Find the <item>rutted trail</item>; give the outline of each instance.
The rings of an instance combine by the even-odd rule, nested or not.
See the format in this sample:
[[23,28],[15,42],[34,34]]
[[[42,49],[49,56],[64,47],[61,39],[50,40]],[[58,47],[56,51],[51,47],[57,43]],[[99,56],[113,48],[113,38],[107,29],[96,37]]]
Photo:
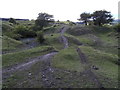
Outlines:
[[20,70],[24,69],[25,68],[29,67],[39,61],[43,61],[44,59],[44,61],[48,58],[49,58],[57,53],[58,52],[53,52],[49,53],[45,55],[34,58],[30,60],[28,60],[30,61],[19,65],[14,66],[8,69],[3,69],[3,73],[9,72],[13,72],[19,69]]
[[[32,59],[27,62],[14,66],[8,69],[7,67],[7,69],[3,69],[3,79],[6,79],[3,81],[6,81],[14,72],[18,70],[18,72],[21,71],[23,71],[27,69],[31,69],[29,68],[33,66],[38,62],[42,63],[41,64],[37,70],[38,71],[35,71],[40,73],[42,86],[44,88],[62,87],[66,87],[65,86],[69,88],[69,87],[72,88],[71,84],[72,85],[75,82],[78,86],[79,88],[81,84],[85,82],[84,79],[85,81],[87,76],[88,77],[87,82],[95,83],[96,86],[100,88],[103,88],[102,84],[99,81],[96,76],[91,70],[90,65],[89,67],[89,63],[84,53],[82,52],[81,51],[79,47],[77,50],[78,54],[80,57],[81,63],[86,65],[85,71],[81,72],[66,70],[56,68],[52,67],[51,63],[52,59],[55,55],[57,55],[58,52],[54,51],[50,53],[40,56],[37,57]],[[64,49],[69,47],[68,39],[64,36],[65,31],[70,28],[69,27],[65,25],[61,27],[60,31],[62,42],[60,42],[64,44],[63,50]],[[65,74],[63,76],[65,77],[60,77],[57,73],[61,74]],[[68,82],[63,82],[65,81],[62,79],[66,79],[66,77],[68,78]],[[21,83],[20,85],[22,86],[24,83],[19,82]],[[80,80],[79,82],[78,78],[81,78],[81,82]],[[24,81],[26,82],[29,78]],[[36,76],[34,77],[39,77],[35,74]],[[76,81],[75,81],[74,80],[78,80],[77,83]],[[32,71],[30,74],[30,76],[32,72],[33,73]],[[28,80],[31,81],[32,83],[32,80]],[[90,80],[90,81],[88,80],[89,78]],[[82,78],[84,77],[85,79]],[[27,75],[26,77],[28,77]],[[67,76],[64,76],[65,75]],[[61,86],[62,85],[64,86]]]
[[[42,64],[43,62],[42,71],[42,78],[43,86],[46,87],[51,87],[55,85],[56,83],[57,85],[58,80],[56,79],[52,73],[55,71],[54,68],[51,67],[51,59],[48,60],[48,58],[45,59],[48,61],[43,61]],[[64,48],[68,48],[68,41],[64,35],[63,35],[67,29],[64,25],[61,29],[61,33],[60,31],[61,35],[61,36],[64,46]]]
[[81,50],[80,48],[77,48],[77,51],[80,58],[81,63],[86,65],[85,70],[85,74],[88,74],[89,75],[91,80],[94,82],[95,82],[95,83],[98,87],[99,88],[104,89],[103,85],[101,84],[97,77],[91,70],[91,68],[89,64],[88,60],[86,56]]
[[68,48],[68,41],[66,37],[64,35],[65,31],[70,27],[65,26],[61,28],[61,37],[63,41],[64,47],[64,48]]
[[[3,69],[3,73],[8,72],[14,71],[20,69],[24,68],[33,64],[34,64],[39,61],[45,60],[55,55],[56,54],[58,53],[56,52],[52,52],[45,55],[41,56],[39,56],[30,60],[28,61],[30,62],[22,63],[22,64],[11,67],[12,68]],[[63,35],[66,30],[64,27],[62,27],[61,36],[63,38],[64,48],[67,48],[68,46],[68,41],[67,40]]]
[[[30,60],[27,62],[17,65],[15,65],[11,67],[4,69],[3,68],[3,72],[2,72],[4,77],[3,78],[5,82],[7,79],[8,78],[16,71],[19,70],[19,71],[28,69],[33,65],[38,62],[41,62],[43,64],[41,68],[42,80],[43,86],[46,87],[51,87],[51,83],[52,84],[57,82],[57,79],[55,79],[52,73],[54,70],[51,66],[51,61],[53,56],[54,58],[54,54],[55,55],[59,52],[53,52],[55,51],[52,52],[42,56],[39,56]],[[61,33],[60,31],[61,35],[61,36],[63,40],[62,39],[63,42],[62,43],[64,44],[64,48],[67,48],[68,46],[68,40],[63,35],[67,28],[65,28],[65,26],[61,28]]]

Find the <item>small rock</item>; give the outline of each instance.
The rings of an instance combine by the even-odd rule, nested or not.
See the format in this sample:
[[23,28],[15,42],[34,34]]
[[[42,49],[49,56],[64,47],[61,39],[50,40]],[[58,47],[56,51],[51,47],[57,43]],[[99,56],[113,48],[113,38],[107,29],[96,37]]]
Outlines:
[[32,73],[27,74],[30,76],[31,74]]
[[49,80],[45,78],[44,80],[46,81],[50,81]]
[[54,71],[50,68],[48,69],[52,72]]
[[96,70],[100,69],[99,68],[93,65],[92,68],[92,69]]
[[42,75],[42,78],[45,78],[45,75]]

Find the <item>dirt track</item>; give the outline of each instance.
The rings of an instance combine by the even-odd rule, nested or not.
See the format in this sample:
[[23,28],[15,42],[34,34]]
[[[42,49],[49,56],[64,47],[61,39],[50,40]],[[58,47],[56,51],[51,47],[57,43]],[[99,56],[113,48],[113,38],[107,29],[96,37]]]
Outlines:
[[[52,71],[53,73],[54,69],[52,69],[51,64],[51,60],[53,56],[57,54],[57,52],[53,52],[49,53],[45,55],[34,58],[30,60],[29,61],[29,62],[24,63],[17,65],[14,66],[9,68],[3,69],[3,73],[2,71],[3,75],[3,79],[6,79],[4,81],[12,75],[15,71],[19,70],[19,71],[28,69],[29,68],[34,64],[38,62],[41,62],[43,64],[41,68],[42,78],[42,82],[44,87],[51,87],[51,83],[52,84],[54,83],[52,82],[57,83],[57,79],[55,79],[52,75]],[[63,40],[62,39],[64,46],[64,48],[67,48],[68,46],[68,42],[66,38],[63,36],[65,35],[63,35],[66,30],[66,28],[62,27],[61,32],[61,36]]]
[[60,31],[61,35],[62,41],[64,45],[64,48],[68,48],[68,41],[66,37],[64,35],[65,31],[70,27],[65,26],[61,28],[61,33]]
[[[41,56],[35,58],[31,60],[29,61],[31,62],[24,63],[11,68],[10,70],[10,67],[8,71],[8,69],[3,70],[3,77],[6,82],[6,79],[10,77],[15,71],[19,70],[23,70],[28,69],[33,65],[38,62],[42,63],[42,66],[38,67],[40,68],[39,72],[41,72],[42,86],[44,88],[62,87],[74,88],[71,85],[76,82],[76,86],[77,85],[80,87],[83,82],[84,84],[84,80],[83,81],[79,81],[80,76],[82,76],[86,77],[85,79],[87,78],[88,82],[89,82],[89,78],[93,83],[95,83],[97,87],[102,88],[103,88],[103,87],[97,78],[95,74],[91,71],[90,67],[85,69],[86,70],[82,73],[79,73],[66,70],[58,69],[51,66],[51,61],[55,54],[56,56],[57,54],[57,52],[51,52],[51,53]],[[65,26],[64,25],[61,29],[61,36],[64,46],[64,48],[68,48],[68,41],[66,37],[64,35],[65,31],[69,28]],[[88,65],[88,61],[84,53],[81,52],[80,48],[78,48],[77,51],[80,56],[81,60],[81,63]],[[63,77],[59,77],[58,74],[62,74],[65,76]],[[64,78],[65,79],[67,78],[69,82],[64,82]],[[82,83],[77,83],[77,82],[81,82]]]
[[91,67],[86,56],[81,50],[80,48],[77,48],[77,51],[80,58],[81,63],[86,65],[87,67],[85,69],[85,73],[89,75],[90,77],[91,75],[90,79],[94,82],[95,82],[95,83],[99,88],[104,89],[103,85],[102,85],[95,74],[91,71]]

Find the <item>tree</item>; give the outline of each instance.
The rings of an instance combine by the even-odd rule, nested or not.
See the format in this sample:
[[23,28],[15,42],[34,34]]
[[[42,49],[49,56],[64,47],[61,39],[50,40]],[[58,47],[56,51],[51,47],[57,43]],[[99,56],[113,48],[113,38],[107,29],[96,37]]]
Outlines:
[[37,14],[39,15],[37,18],[36,22],[35,20],[35,25],[37,26],[41,29],[43,29],[43,27],[47,26],[49,23],[55,21],[51,18],[53,18],[53,15],[50,15],[46,13],[41,13]]
[[87,22],[88,24],[90,17],[91,19],[91,14],[89,13],[84,13],[86,12],[82,13],[80,16],[80,19],[77,20],[81,20],[84,21],[85,25],[87,25]]
[[16,19],[10,18],[9,21],[10,23],[17,24],[15,20]]
[[93,12],[92,16],[94,24],[95,25],[97,25],[102,26],[102,25],[113,21],[113,19],[111,13],[105,10],[99,10],[101,11],[97,11]]

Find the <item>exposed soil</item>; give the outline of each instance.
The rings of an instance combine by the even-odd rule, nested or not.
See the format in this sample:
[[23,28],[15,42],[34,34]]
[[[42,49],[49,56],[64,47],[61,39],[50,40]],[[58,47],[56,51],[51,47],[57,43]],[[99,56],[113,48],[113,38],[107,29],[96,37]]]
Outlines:
[[13,72],[17,70],[21,70],[25,68],[29,67],[37,62],[44,60],[44,61],[49,58],[58,53],[56,52],[52,52],[50,53],[49,53],[45,55],[36,57],[37,58],[33,58],[29,60],[27,61],[29,62],[24,62],[24,63],[17,65],[15,65],[11,67],[5,69],[4,68],[2,72],[4,73],[9,72]]
[[[43,63],[42,70],[42,76],[43,86],[46,87],[53,87],[56,83],[57,85],[57,81],[58,81],[55,77],[54,79],[54,75],[52,74],[55,70],[55,69],[51,67],[51,59],[47,58],[46,59]],[[61,32],[62,43],[64,44],[64,48],[68,48],[68,41],[64,35],[63,36],[64,32],[68,29],[64,26],[63,26],[60,31],[61,31],[60,34]],[[50,56],[50,58],[51,58],[51,57]]]
[[[15,65],[9,68],[3,69],[3,73],[2,71],[3,75],[3,79],[4,81],[12,75],[15,71],[20,70],[18,71],[24,70],[29,68],[34,64],[40,61],[41,61],[42,65],[41,69],[42,77],[43,87],[51,87],[51,84],[53,84],[57,83],[56,79],[52,76],[52,72],[55,70],[51,67],[51,60],[53,56],[57,54],[57,52],[52,52],[50,53],[49,53],[45,55],[37,57],[33,59],[29,60],[29,62],[24,63],[17,65]],[[33,38],[31,39],[26,39],[21,41],[27,44],[26,45],[27,49],[31,48],[37,45],[35,44],[30,42],[30,40],[34,40]],[[63,40],[64,46],[64,48],[67,48],[68,46],[68,42],[67,40],[63,35],[66,30],[66,28],[62,27],[61,36]]]
[[68,27],[65,26],[61,28],[61,35],[62,41],[64,45],[64,48],[68,48],[68,40],[64,35],[65,31],[70,27]]
[[[86,64],[88,67],[89,68],[86,68],[84,72],[71,71],[67,70],[60,69],[53,67],[52,68],[51,61],[55,54],[56,56],[57,54],[57,52],[52,52],[42,56],[37,57],[33,59],[29,60],[30,61],[19,65],[14,66],[8,69],[3,69],[3,81],[6,82],[7,78],[9,78],[14,72],[19,70],[19,71],[23,70],[28,69],[33,65],[38,62],[42,63],[41,67],[40,65],[38,70],[41,74],[41,78],[42,82],[41,80],[42,86],[44,88],[59,88],[64,87],[69,88],[73,88],[73,86],[78,87],[82,87],[82,84],[87,85],[85,84],[91,82],[96,85],[93,86],[97,86],[99,88],[103,88],[102,84],[99,81],[96,76],[91,70],[90,66],[89,65],[89,63],[84,53],[81,52],[80,48],[78,48],[77,51],[80,57],[81,62],[82,64]],[[61,36],[64,46],[64,48],[67,48],[68,46],[68,42],[67,38],[63,35],[65,32],[69,27],[63,26],[61,29]],[[33,84],[35,83],[33,81],[29,81]],[[22,84],[25,85],[22,83],[19,84],[22,86]],[[88,87],[93,87],[92,85]],[[29,73],[30,75],[32,74],[30,73]],[[36,75],[35,77],[37,77]],[[36,82],[35,84],[37,84]],[[29,87],[31,87],[30,85]]]

